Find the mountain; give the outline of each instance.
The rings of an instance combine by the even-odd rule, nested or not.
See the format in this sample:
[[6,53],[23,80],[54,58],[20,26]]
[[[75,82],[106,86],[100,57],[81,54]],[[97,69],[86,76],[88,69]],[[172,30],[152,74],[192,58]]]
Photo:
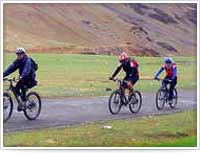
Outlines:
[[103,4],[56,4],[34,3],[28,4],[6,3],[4,7],[4,51],[11,52],[17,47],[24,47],[28,52],[69,53],[94,54],[112,54],[116,55],[123,50],[133,55],[149,56],[178,55],[182,55],[187,56],[196,55],[197,45],[197,5],[192,3],[190,4],[179,3],[171,4],[158,4],[137,3],[113,4],[109,3]]

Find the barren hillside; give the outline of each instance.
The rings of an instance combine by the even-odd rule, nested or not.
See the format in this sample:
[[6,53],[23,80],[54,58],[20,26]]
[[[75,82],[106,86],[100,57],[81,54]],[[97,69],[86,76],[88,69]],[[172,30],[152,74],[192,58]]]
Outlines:
[[17,47],[21,46],[25,48],[30,52],[45,52],[68,53],[111,54],[117,54],[121,51],[124,50],[134,55],[147,55],[151,56],[172,55],[196,55],[196,49],[197,43],[196,39],[197,23],[197,9],[195,4],[4,4],[4,51],[11,52]]

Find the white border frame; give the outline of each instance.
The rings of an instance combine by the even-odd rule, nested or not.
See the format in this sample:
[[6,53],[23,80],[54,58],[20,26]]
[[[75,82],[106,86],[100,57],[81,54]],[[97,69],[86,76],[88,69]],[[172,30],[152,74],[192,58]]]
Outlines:
[[[1,84],[0,82],[1,88],[1,97],[3,97],[3,4],[10,3],[196,3],[197,5],[197,146],[195,147],[4,147],[3,144],[3,108],[2,106],[1,108],[1,148],[4,150],[8,150],[35,149],[50,149],[54,150],[61,149],[67,149],[71,150],[74,149],[78,150],[99,149],[107,150],[114,149],[121,149],[119,150],[129,149],[127,150],[134,149],[136,150],[141,149],[154,149],[158,150],[167,149],[167,150],[176,149],[180,150],[185,149],[189,150],[192,149],[192,150],[199,149],[199,134],[200,136],[199,129],[199,81],[199,56],[200,52],[199,51],[199,26],[199,7],[200,3],[198,0],[194,0],[188,1],[190,0],[184,1],[186,0],[180,1],[171,1],[173,0],[167,1],[168,0],[162,1],[155,0],[143,1],[92,1],[75,1],[26,1],[8,1],[2,0],[4,1],[1,1],[1,47],[1,54],[0,52],[1,58],[1,65],[0,63],[1,69]],[[3,98],[1,98],[1,107],[3,102]]]
[[0,145],[1,143],[1,148],[3,148],[3,2],[1,2],[1,39],[2,37],[1,42],[1,43],[0,47],[1,45],[0,58],[1,58],[0,63],[1,61],[0,66],[1,75],[0,73],[1,76],[0,77],[1,81],[0,79],[0,87],[1,85],[0,91],[0,95],[1,101],[0,99],[1,105],[0,104],[1,108],[1,125],[0,123],[1,127],[1,132],[0,137],[1,135],[1,140]]

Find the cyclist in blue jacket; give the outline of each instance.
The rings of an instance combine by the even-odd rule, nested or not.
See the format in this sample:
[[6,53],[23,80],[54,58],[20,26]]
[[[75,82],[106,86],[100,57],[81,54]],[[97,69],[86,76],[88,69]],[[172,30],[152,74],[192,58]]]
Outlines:
[[[4,71],[3,76],[4,77],[8,76],[9,75],[18,69],[19,69],[19,80],[16,85],[15,87],[15,91],[17,96],[21,97],[21,101],[22,100],[19,106],[18,107],[18,111],[23,110],[26,99],[26,92],[25,87],[31,88],[37,84],[37,82],[35,79],[36,76],[35,73],[34,61],[29,57],[26,54],[26,52],[24,48],[17,48],[15,52],[17,56],[17,59]],[[21,93],[20,91],[21,89]]]

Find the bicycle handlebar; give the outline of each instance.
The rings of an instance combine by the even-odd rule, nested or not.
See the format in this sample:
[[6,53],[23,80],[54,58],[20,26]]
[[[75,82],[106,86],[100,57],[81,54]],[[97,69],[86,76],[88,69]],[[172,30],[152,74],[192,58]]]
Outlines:
[[15,77],[11,79],[5,78],[3,78],[3,81],[16,82],[17,80],[16,81]]
[[120,82],[124,82],[127,83],[128,81],[116,78],[117,79],[110,79],[115,82],[116,81]]
[[162,79],[158,78],[155,80],[160,81],[165,81],[172,82],[172,80],[168,79]]

